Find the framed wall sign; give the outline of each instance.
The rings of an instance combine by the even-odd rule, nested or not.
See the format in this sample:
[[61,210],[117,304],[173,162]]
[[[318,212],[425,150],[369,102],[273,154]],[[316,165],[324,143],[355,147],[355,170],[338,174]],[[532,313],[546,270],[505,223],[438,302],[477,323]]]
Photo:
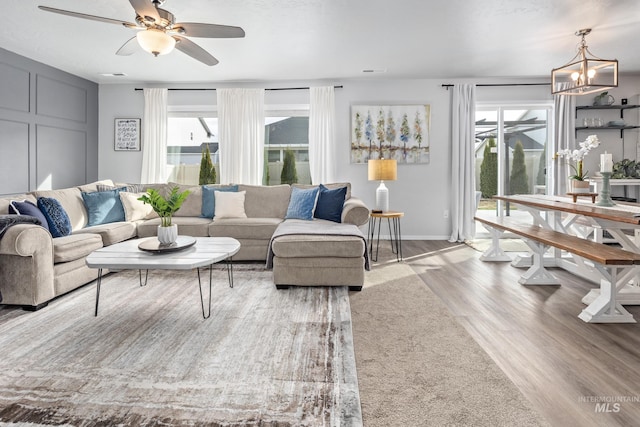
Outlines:
[[115,118],[115,129],[114,133],[115,137],[114,148],[115,151],[139,151],[141,148],[140,140],[141,142],[141,119],[137,118]]

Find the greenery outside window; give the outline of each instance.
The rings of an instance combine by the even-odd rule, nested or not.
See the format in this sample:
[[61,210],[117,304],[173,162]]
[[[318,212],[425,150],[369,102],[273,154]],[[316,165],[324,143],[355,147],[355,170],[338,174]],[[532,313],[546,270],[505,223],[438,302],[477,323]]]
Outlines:
[[[212,112],[170,113],[168,127],[167,163],[170,170],[169,181],[192,185],[198,185],[202,155],[205,145],[209,146],[212,162],[216,170],[216,176],[220,176],[218,129],[218,120]],[[300,109],[293,111],[267,110],[265,120],[265,149],[264,153],[265,165],[263,185],[277,185],[281,183],[281,174],[285,160],[286,151],[290,150],[294,153],[297,183],[310,184],[308,137],[308,109]]]

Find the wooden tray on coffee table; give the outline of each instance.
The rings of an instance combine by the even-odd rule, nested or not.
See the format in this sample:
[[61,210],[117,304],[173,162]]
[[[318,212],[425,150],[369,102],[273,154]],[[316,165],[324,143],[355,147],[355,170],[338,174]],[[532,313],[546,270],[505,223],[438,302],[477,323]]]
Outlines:
[[194,245],[196,241],[195,237],[189,236],[178,236],[176,242],[169,244],[163,244],[155,237],[149,238],[139,243],[138,248],[144,251],[154,253],[166,253],[183,250],[188,248]]

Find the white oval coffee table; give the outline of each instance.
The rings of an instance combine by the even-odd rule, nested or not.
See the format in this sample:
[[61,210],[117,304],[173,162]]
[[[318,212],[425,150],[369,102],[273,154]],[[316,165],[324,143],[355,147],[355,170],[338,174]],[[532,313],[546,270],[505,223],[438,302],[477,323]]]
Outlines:
[[[129,240],[98,249],[87,256],[86,263],[88,267],[98,269],[97,287],[95,311],[97,317],[102,276],[103,269],[123,270],[131,269],[140,271],[140,286],[146,286],[148,275],[148,270],[187,270],[196,269],[198,278],[201,299],[202,313],[205,319],[210,317],[211,309],[212,265],[226,260],[230,288],[233,287],[233,270],[232,257],[240,250],[240,243],[235,239],[227,237],[202,237],[178,236],[177,244],[187,246],[183,249],[153,250],[141,250],[139,246],[155,248],[148,240],[157,241],[156,237]],[[209,266],[209,295],[208,312],[205,313],[205,307],[200,276],[200,268]],[[142,281],[142,270],[146,270],[144,285]],[[195,238],[195,244],[191,240]]]

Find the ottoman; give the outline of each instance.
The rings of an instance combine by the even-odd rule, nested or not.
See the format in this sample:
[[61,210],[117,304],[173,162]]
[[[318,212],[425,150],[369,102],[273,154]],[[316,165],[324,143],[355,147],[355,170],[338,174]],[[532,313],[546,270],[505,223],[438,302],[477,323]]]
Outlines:
[[273,276],[277,289],[283,289],[293,285],[298,286],[349,286],[350,290],[361,291],[364,281],[366,243],[361,237],[346,235],[291,234],[278,236],[273,239],[271,246],[273,253]]

